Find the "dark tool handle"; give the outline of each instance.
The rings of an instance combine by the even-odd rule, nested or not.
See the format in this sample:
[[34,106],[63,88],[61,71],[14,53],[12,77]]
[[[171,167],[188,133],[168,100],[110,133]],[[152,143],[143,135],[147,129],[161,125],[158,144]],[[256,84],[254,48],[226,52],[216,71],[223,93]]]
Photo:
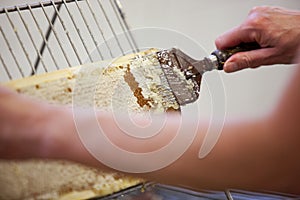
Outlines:
[[211,54],[216,56],[218,61],[218,68],[219,70],[223,70],[223,66],[226,61],[229,58],[234,54],[240,52],[248,51],[258,49],[260,48],[260,45],[258,43],[252,42],[254,43],[242,43],[239,45],[235,47],[226,49],[224,50],[216,50],[213,52]]

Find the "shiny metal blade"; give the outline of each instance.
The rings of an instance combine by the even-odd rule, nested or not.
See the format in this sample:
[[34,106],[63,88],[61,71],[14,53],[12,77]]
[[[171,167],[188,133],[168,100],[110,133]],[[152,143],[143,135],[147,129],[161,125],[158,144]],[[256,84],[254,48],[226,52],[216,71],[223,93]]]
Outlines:
[[210,71],[217,68],[217,58],[213,55],[206,57],[202,60],[196,60],[187,55],[180,50],[176,48],[171,48],[173,49],[157,52],[157,56],[167,79],[172,90],[177,100],[180,105],[184,105],[193,102],[197,100],[199,95],[200,87],[202,76],[206,71]]
[[198,85],[192,80],[187,78],[183,70],[181,70],[175,57],[170,54],[168,50],[164,50],[164,51],[157,52],[157,56],[158,58],[163,71],[167,79],[169,85],[179,105],[185,105],[189,103],[191,103],[197,100],[199,95],[198,92]]

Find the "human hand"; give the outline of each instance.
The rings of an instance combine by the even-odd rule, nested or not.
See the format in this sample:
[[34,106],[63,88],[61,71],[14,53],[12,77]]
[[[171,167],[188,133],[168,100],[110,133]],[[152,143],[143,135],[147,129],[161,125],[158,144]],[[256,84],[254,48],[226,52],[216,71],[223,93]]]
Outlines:
[[276,7],[269,7],[265,6],[263,7],[256,7],[251,10],[246,20],[240,25],[230,30],[217,38],[215,42],[218,49],[224,49],[238,45],[241,43],[257,42],[261,47],[260,49],[244,52],[236,53],[228,59],[224,65],[224,70],[227,72],[232,72],[246,68],[254,68],[261,65],[282,64],[291,64],[297,52],[297,48],[300,44],[300,11],[294,11]]

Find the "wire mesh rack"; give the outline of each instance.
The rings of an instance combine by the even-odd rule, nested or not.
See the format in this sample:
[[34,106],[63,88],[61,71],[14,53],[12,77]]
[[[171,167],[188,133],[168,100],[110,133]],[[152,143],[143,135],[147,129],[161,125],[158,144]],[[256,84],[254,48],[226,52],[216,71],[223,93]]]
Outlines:
[[254,192],[239,190],[213,191],[208,190],[198,191],[193,191],[188,189],[182,188],[166,185],[154,183],[149,182],[149,183],[138,185],[119,192],[105,197],[99,198],[95,198],[92,200],[120,200],[143,199],[152,199],[175,200],[229,200],[298,200],[299,197],[292,195],[284,194],[280,193],[262,192]]
[[29,76],[34,74],[46,72],[100,60],[109,59],[128,53],[128,48],[134,52],[138,50],[137,46],[127,24],[121,3],[117,0],[109,0],[105,1],[97,0],[54,0],[50,1],[42,1],[34,3],[4,7],[0,7],[0,44],[1,48],[0,57],[0,82],[4,81]]

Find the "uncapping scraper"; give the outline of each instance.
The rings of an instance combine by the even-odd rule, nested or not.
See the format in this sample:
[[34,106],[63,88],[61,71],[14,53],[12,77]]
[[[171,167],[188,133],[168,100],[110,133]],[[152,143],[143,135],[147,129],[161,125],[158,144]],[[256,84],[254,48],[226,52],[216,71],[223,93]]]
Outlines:
[[[163,50],[156,52],[157,57],[171,89],[179,105],[185,105],[193,102],[197,100],[199,96],[200,87],[201,81],[202,76],[205,72],[213,70],[223,70],[223,66],[227,59],[237,52],[243,52],[258,49],[261,47],[256,43],[243,43],[238,46],[231,48],[223,50],[216,50],[202,60],[196,60],[187,55],[179,49],[174,48],[167,50]],[[185,80],[179,77],[177,70],[180,70],[182,75],[185,76]],[[192,80],[193,86],[189,84]],[[184,81],[186,80],[190,82]]]

